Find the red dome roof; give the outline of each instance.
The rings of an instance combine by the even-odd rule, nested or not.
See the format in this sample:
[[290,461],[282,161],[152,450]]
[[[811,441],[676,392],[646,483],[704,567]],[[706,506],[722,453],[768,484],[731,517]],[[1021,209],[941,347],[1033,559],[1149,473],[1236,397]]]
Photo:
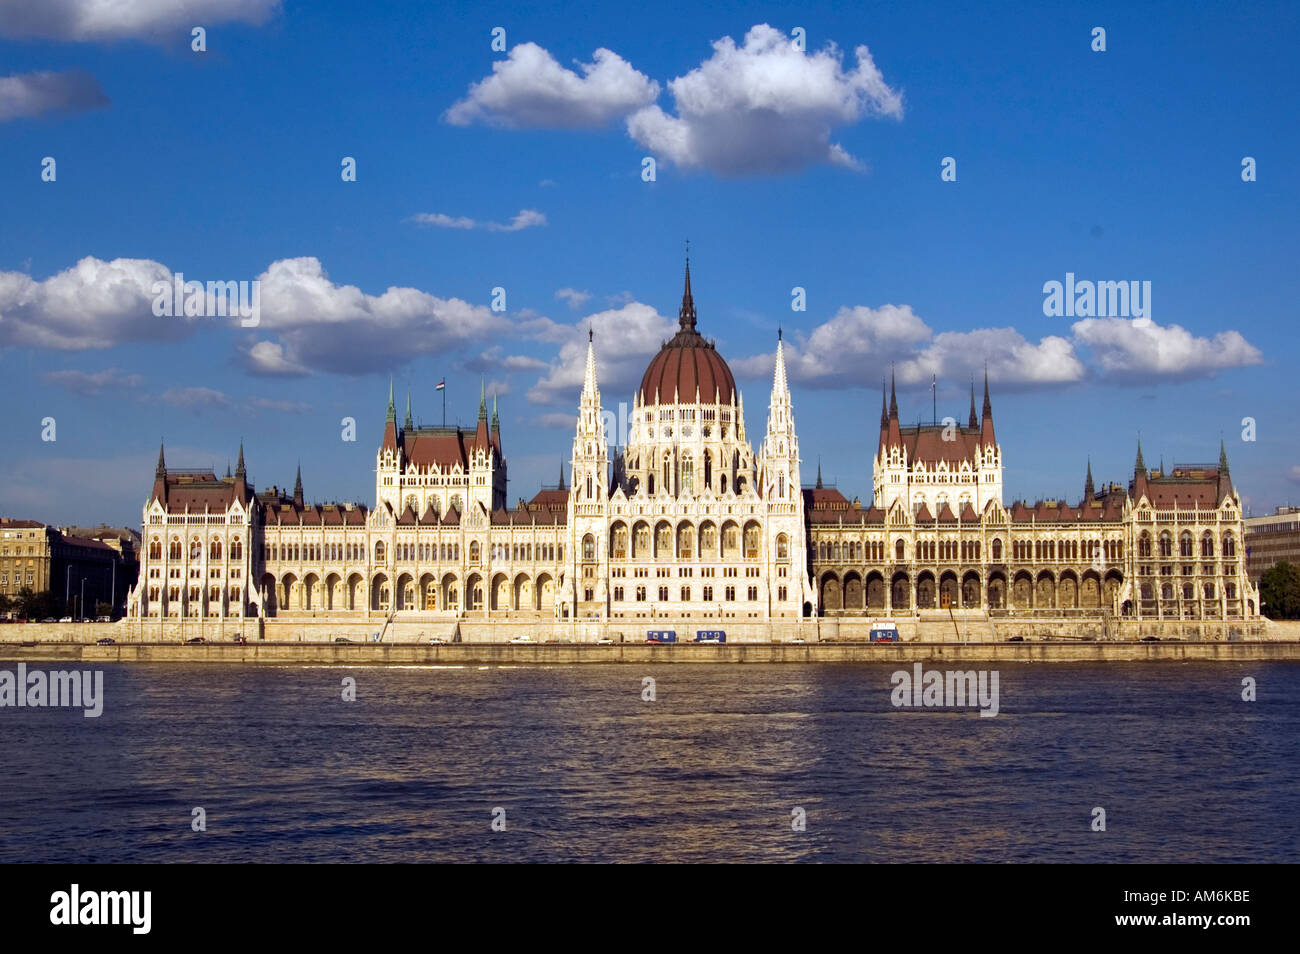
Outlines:
[[665,344],[649,365],[643,377],[640,393],[642,404],[671,403],[677,398],[684,402],[694,402],[698,390],[701,402],[728,404],[735,398],[735,382],[729,367],[713,346],[696,331],[696,314],[692,297],[688,262],[686,267],[685,288],[679,318],[680,331]]

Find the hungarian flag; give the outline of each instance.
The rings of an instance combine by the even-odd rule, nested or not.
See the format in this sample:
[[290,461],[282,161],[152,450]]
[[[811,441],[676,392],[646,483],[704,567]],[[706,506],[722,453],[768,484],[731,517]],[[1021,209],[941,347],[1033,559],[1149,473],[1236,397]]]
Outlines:
[[445,379],[437,383],[435,390],[445,390]]

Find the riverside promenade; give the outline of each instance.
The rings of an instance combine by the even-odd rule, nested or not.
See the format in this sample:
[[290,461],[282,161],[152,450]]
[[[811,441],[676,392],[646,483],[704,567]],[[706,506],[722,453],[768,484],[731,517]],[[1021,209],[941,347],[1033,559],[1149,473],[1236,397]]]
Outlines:
[[349,643],[213,643],[190,645],[139,642],[103,646],[64,642],[36,643],[0,643],[0,662],[149,663],[287,665],[427,665],[432,666],[705,663],[770,664],[955,662],[1034,663],[1213,661],[1217,662],[1300,661],[1300,639],[1225,641],[1106,641],[1050,640],[1015,642],[784,643],[674,644],[618,643],[614,644],[560,643],[353,644]]

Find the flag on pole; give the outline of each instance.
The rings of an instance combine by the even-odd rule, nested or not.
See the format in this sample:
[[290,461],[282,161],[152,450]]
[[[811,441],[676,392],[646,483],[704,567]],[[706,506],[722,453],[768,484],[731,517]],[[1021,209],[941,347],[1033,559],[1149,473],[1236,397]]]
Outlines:
[[440,391],[445,389],[445,378],[437,383],[435,390],[439,390]]

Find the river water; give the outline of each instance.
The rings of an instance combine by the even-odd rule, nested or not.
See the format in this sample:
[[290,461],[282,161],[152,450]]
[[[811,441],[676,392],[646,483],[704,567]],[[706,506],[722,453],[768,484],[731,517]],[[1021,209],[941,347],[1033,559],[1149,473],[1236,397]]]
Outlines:
[[[1300,862],[1300,666],[1292,664],[1148,663],[1000,665],[998,715],[989,719],[968,708],[896,708],[891,702],[893,665],[594,665],[488,668],[165,665],[104,665],[104,714],[85,719],[79,710],[0,708],[0,862],[513,861],[886,861]],[[1256,680],[1257,702],[1242,701],[1242,679]],[[356,679],[356,701],[343,701],[345,677]],[[1095,807],[1105,809],[1106,831],[1092,831]],[[194,808],[202,808],[207,831],[193,831]],[[647,701],[643,677],[654,678],[654,701]]]

